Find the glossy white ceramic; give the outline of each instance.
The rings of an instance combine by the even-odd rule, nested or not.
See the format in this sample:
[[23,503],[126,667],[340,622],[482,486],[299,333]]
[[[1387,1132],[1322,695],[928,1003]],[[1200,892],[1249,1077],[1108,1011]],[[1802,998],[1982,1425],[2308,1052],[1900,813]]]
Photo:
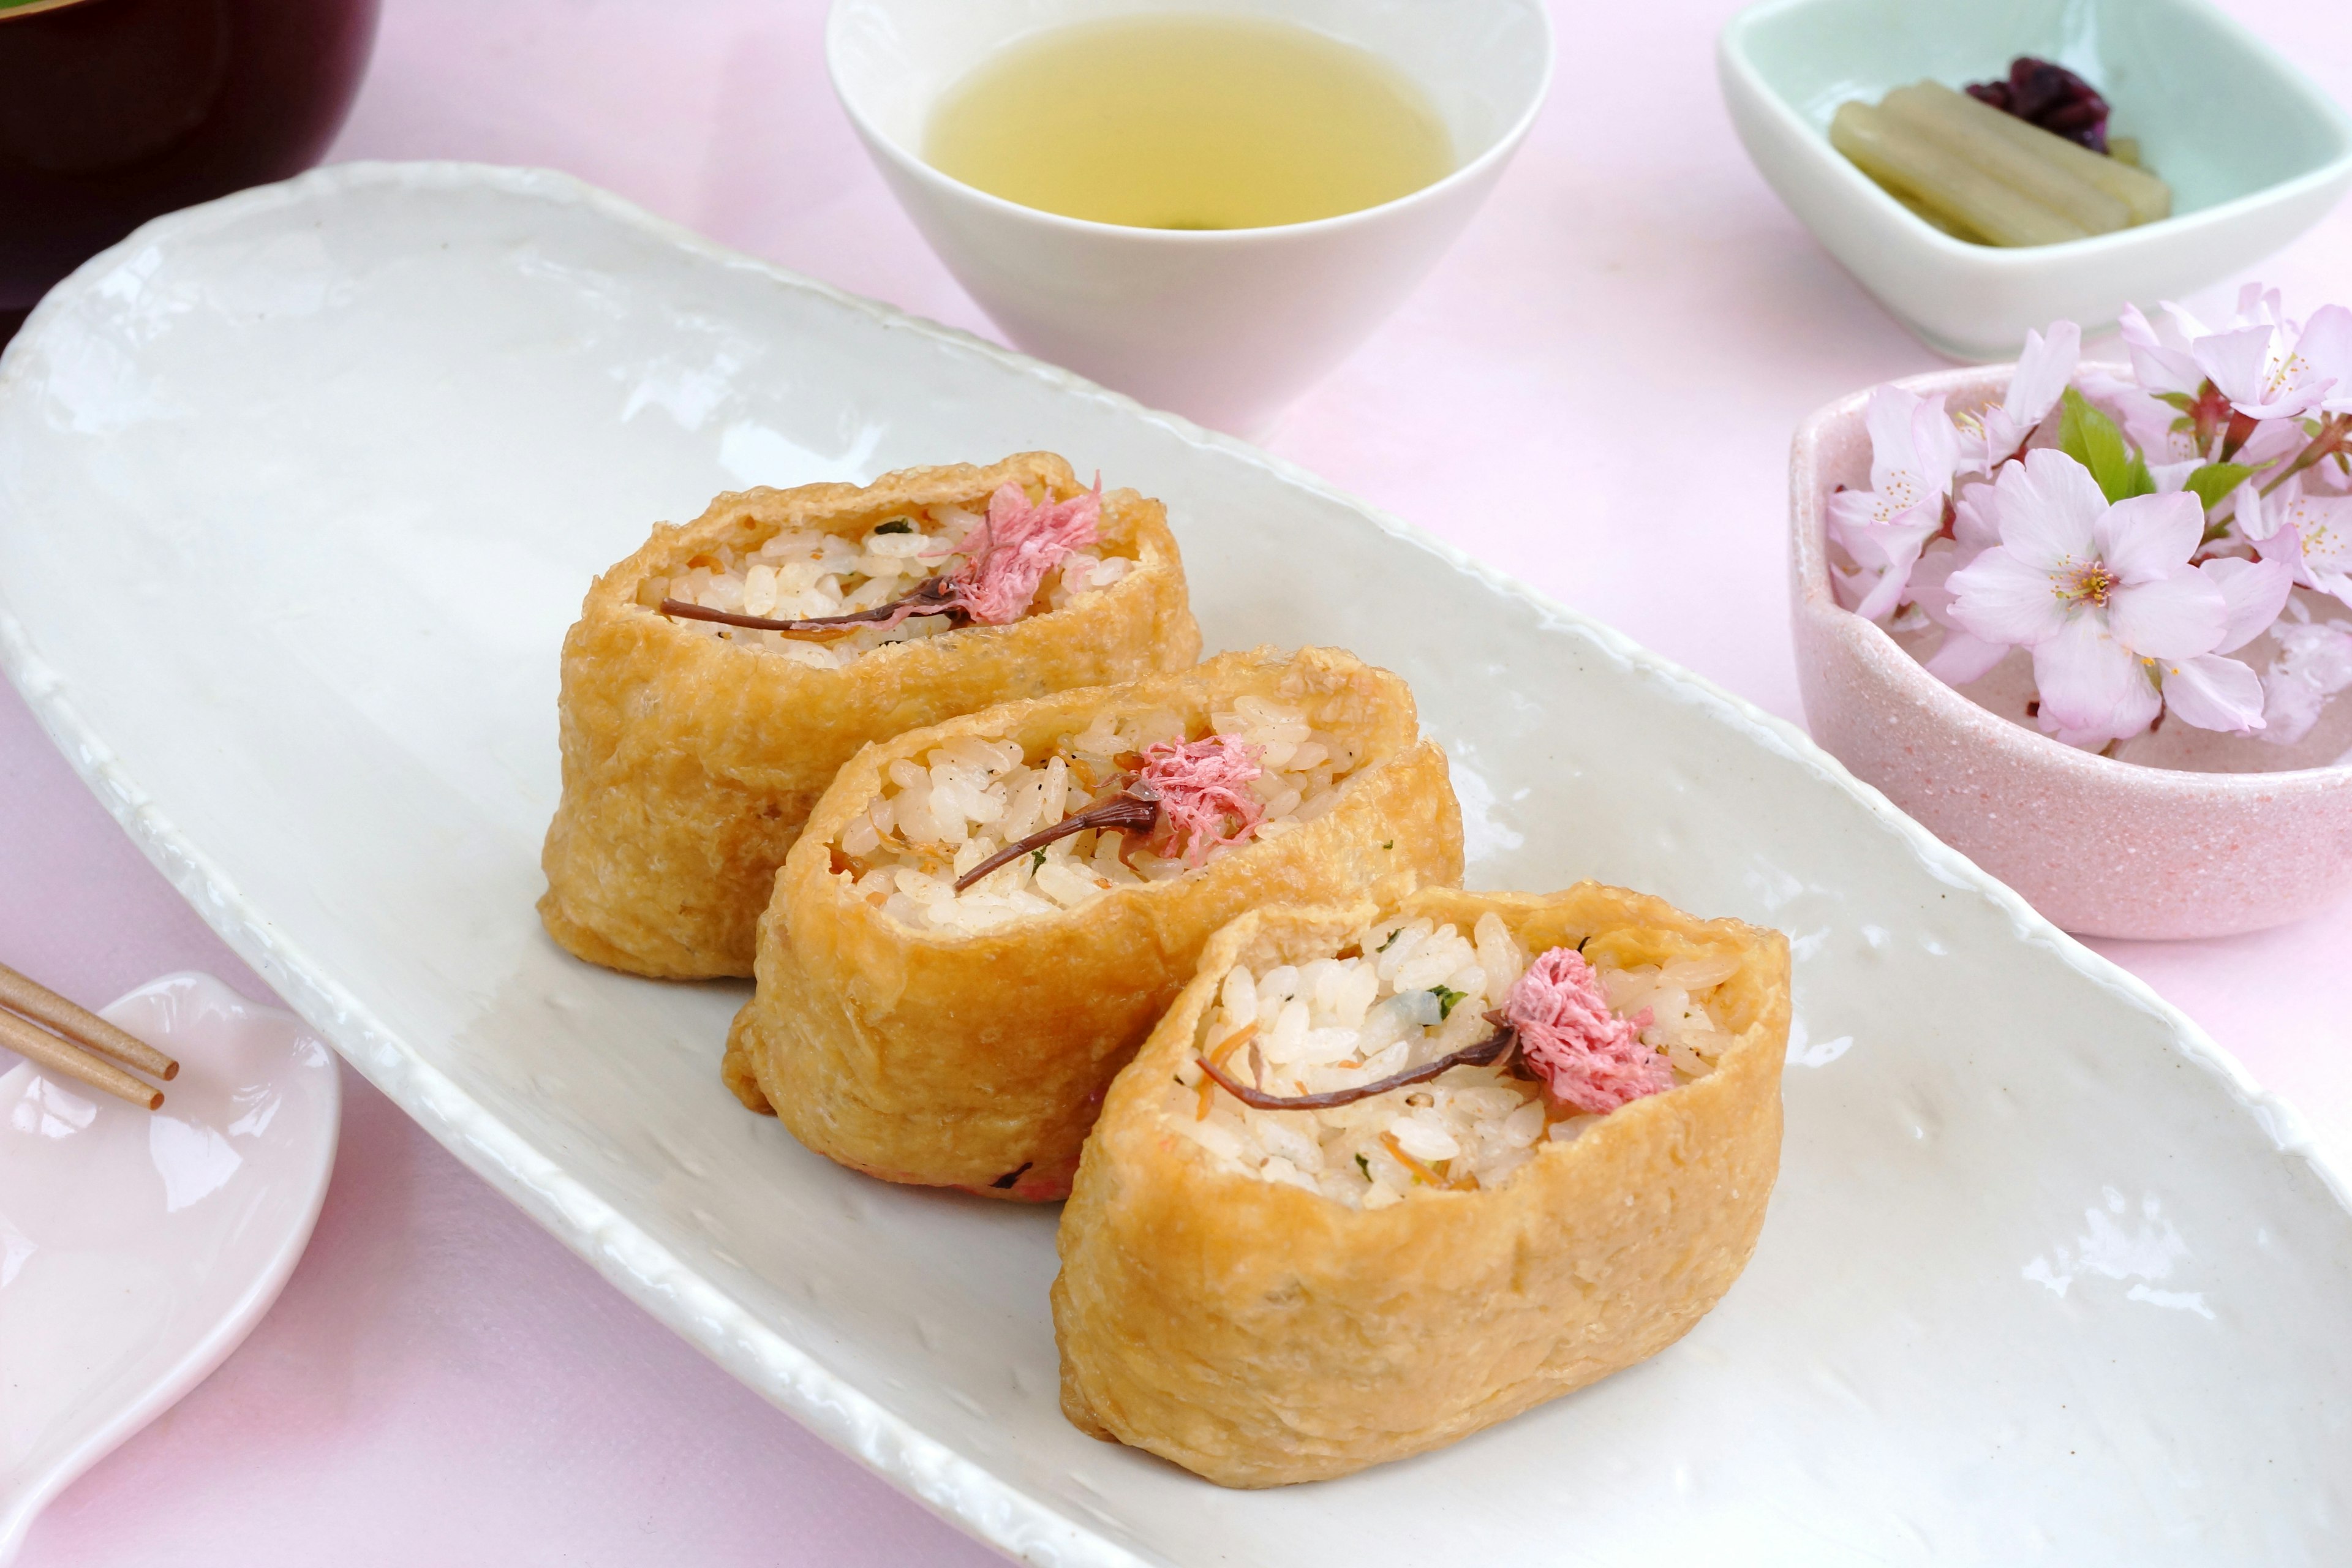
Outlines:
[[[335,168],[151,225],[53,294],[0,364],[0,658],[77,766],[209,921],[378,1085],[618,1287],[820,1433],[979,1536],[1038,1565],[1522,1564],[2333,1562],[2352,1513],[2352,1218],[2295,1119],[2147,989],[2072,942],[1780,723],[1270,458],[1030,362],[728,253],[557,175],[416,164]],[[717,1067],[740,987],[638,982],[569,960],[539,930],[537,849],[556,797],[555,648],[591,575],[724,486],[845,476],[1044,445],[1169,502],[1208,643],[1336,642],[1406,675],[1454,764],[1477,885],[1554,888],[1590,874],[1785,928],[1799,957],[1785,1164],[1755,1261],[1714,1315],[1655,1361],[1442,1452],[1334,1483],[1240,1495],[1077,1433],[1062,1420],[1046,1303],[1055,1215],[874,1183],[831,1165],[733,1103]]]
[[[835,0],[827,28],[827,55],[836,92],[889,186],[956,278],[1015,344],[1126,393],[1219,428],[1253,435],[1347,355],[1404,300],[1469,222],[1535,118],[1549,83],[1554,49],[1542,0]],[[992,49],[1024,35],[1077,20],[1171,8],[1291,20],[1367,49],[1397,66],[1423,87],[1452,133],[1459,163],[1454,174],[1419,192],[1369,210],[1312,223],[1249,230],[1181,231],[1129,227],[1063,217],[994,197],[939,173],[919,156],[929,113],[940,94]]]
[[272,1305],[305,1248],[334,1166],[341,1102],[337,1062],[318,1037],[291,1014],[249,1002],[207,974],[182,973],[150,982],[103,1010],[105,1017],[178,1058],[183,1069],[152,1115],[16,1062],[0,1073],[0,1564],[14,1558],[37,1512],[72,1480],[194,1388],[233,1352]]
[[[1840,606],[1832,588],[1826,531],[1827,499],[1840,486],[1868,487],[1870,466],[1865,391],[1818,411],[1796,433],[1790,468],[1791,619],[1808,723],[1820,743],[1933,832],[2005,881],[2063,929],[2092,936],[2167,939],[2219,938],[2303,918],[2352,896],[2352,765],[2324,765],[2344,750],[2343,720],[2322,723],[2295,752],[2279,751],[2178,725],[2134,747],[2176,765],[2147,765],[2147,756],[2110,759],[2064,745],[2020,721],[2031,680],[2022,654],[1966,695],[1932,676],[1889,632]],[[1901,383],[1923,396],[1943,396],[1956,413],[1996,401],[2009,385],[2006,369],[1948,371]],[[2265,641],[2240,656],[2262,668],[2273,650]],[[2233,772],[2248,753],[2274,773]],[[1998,713],[1972,699],[2007,702]]]
[[[1818,239],[1865,288],[1930,347],[1957,359],[2013,360],[2027,331],[2064,318],[2095,331],[2114,323],[2124,305],[2180,297],[2263,258],[2319,221],[2352,182],[2352,122],[2324,91],[2261,39],[2205,0],[1764,0],[1738,15],[1719,37],[1718,74],[1731,120],[1760,173]],[[2112,102],[2115,132],[2140,139],[2146,162],[2175,188],[2175,216],[2152,225],[2063,245],[2005,249],[1967,244],[1935,230],[1874,184],[1829,143],[1826,128],[1838,105],[1930,76],[1951,86],[2001,76],[2021,53],[2053,59],[2090,79]]]

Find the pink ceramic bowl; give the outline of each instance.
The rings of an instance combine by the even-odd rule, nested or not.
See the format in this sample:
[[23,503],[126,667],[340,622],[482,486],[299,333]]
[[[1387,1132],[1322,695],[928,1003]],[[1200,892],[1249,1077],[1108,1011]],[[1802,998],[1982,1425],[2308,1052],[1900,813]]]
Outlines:
[[[2208,773],[2145,765],[2080,752],[1986,709],[1932,676],[1883,628],[1840,607],[1832,592],[1825,535],[1825,500],[1839,485],[1867,486],[1870,457],[1863,392],[1820,410],[1801,427],[1793,444],[1790,480],[1792,617],[1803,702],[1813,738],[1933,833],[2014,889],[2053,922],[2076,934],[2131,938],[2210,938],[2269,927],[2309,915],[2352,893],[2352,766],[2308,767],[2284,773]],[[2012,366],[1941,372],[1902,383],[1921,395],[1945,394],[1954,410],[1979,406],[2003,395]]]

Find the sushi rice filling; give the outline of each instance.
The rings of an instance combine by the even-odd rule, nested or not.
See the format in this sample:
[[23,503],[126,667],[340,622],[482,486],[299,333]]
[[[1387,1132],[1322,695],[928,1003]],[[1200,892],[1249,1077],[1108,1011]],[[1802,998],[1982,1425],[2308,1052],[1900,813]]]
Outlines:
[[[1708,1008],[1716,990],[1738,967],[1733,958],[1695,958],[1623,970],[1587,965],[1573,948],[1528,955],[1496,914],[1485,913],[1466,938],[1453,925],[1392,916],[1370,925],[1341,955],[1257,973],[1238,966],[1225,975],[1190,1059],[1165,1093],[1170,1126],[1199,1145],[1220,1169],[1299,1186],[1356,1209],[1389,1207],[1418,1189],[1474,1191],[1500,1185],[1547,1141],[1572,1141],[1614,1106],[1706,1076],[1732,1040]],[[1219,1087],[1218,1075],[1272,1097],[1339,1096],[1477,1047],[1513,1028],[1517,1047],[1482,1066],[1454,1065],[1431,1079],[1326,1109],[1256,1109]]]
[[[1122,716],[1103,712],[1033,759],[1017,742],[959,736],[916,760],[894,760],[880,795],[845,827],[836,842],[835,875],[860,896],[905,925],[926,931],[980,931],[1016,920],[1076,909],[1115,889],[1177,879],[1196,872],[1241,844],[1289,832],[1330,810],[1360,758],[1355,742],[1313,727],[1303,710],[1245,695],[1192,738],[1182,717],[1170,710]],[[1123,799],[1144,780],[1172,783],[1149,834],[1093,827],[1044,843],[957,890],[956,881],[1014,842]]]
[[637,600],[649,609],[669,601],[733,615],[787,621],[818,620],[885,610],[929,585],[935,594],[956,595],[957,613],[918,614],[838,627],[796,631],[749,628],[677,616],[672,623],[705,636],[769,651],[814,668],[842,668],[879,646],[940,635],[974,620],[993,625],[1055,609],[1120,580],[1138,563],[1093,536],[1100,499],[1094,491],[1064,502],[1034,502],[1009,482],[980,511],[940,502],[882,519],[857,537],[809,528],[785,529],[749,551],[720,545],[694,554],[674,575],[650,577],[639,585]]

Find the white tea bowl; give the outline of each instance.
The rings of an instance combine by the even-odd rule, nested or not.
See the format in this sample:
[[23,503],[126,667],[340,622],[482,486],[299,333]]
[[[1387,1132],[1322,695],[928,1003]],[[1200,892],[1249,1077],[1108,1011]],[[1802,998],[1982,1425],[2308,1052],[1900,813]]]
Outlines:
[[[1867,487],[1872,456],[1864,392],[1821,409],[1798,430],[1791,456],[1791,608],[1803,707],[1813,739],[1937,837],[2016,890],[2053,922],[2077,935],[2151,939],[2213,939],[2305,918],[2352,894],[2352,765],[2302,766],[2276,772],[2210,771],[2246,764],[2245,742],[2172,725],[2153,752],[2189,764],[2160,767],[2071,748],[1936,678],[1885,628],[1841,606],[1833,592],[1826,532],[1826,501],[1839,486]],[[2013,366],[1930,374],[1897,384],[1926,397],[1944,395],[1954,411],[1981,407],[2004,395]],[[1999,670],[1969,691],[2022,713],[2025,686],[2001,688]],[[2342,715],[2322,721],[2341,746]],[[2315,729],[2305,752],[2325,740]]]
[[[950,270],[1016,346],[1150,404],[1243,436],[1261,433],[1289,402],[1342,361],[1419,283],[1475,214],[1533,121],[1551,77],[1552,37],[1540,0],[836,0],[828,20],[827,52],[834,88],[891,189]],[[1359,212],[1297,225],[1232,230],[1154,230],[1070,218],[994,197],[937,171],[921,156],[929,118],[942,93],[992,51],[1019,37],[1077,22],[1171,11],[1291,21],[1373,53],[1423,88],[1451,134],[1457,162],[1453,174],[1409,195]]]

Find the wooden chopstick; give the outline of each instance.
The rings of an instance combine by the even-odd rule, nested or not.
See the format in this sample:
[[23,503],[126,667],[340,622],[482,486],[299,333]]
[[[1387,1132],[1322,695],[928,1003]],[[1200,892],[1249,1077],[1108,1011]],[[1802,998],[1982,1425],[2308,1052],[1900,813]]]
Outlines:
[[168,1082],[176,1077],[180,1066],[173,1058],[9,967],[0,963],[0,1005],[45,1025],[75,1044],[125,1066]]
[[41,1067],[80,1081],[85,1085],[152,1110],[163,1104],[164,1094],[120,1068],[85,1051],[11,1012],[0,1011],[0,1044]]

